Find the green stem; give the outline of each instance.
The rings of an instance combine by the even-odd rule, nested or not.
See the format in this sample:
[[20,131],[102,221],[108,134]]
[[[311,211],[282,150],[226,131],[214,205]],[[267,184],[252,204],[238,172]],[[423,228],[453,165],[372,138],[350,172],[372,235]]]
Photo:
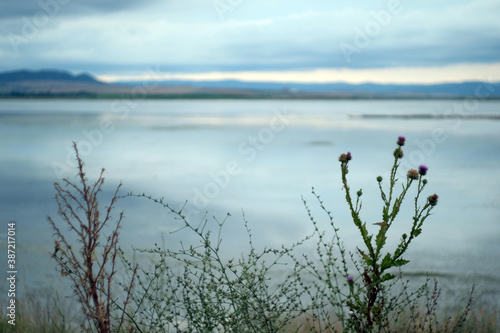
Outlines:
[[347,183],[347,177],[346,179],[347,171],[347,164],[342,163],[341,167],[343,187],[344,187],[346,194],[346,200],[349,206],[353,220],[354,224],[357,226],[360,231],[362,238],[370,253],[370,255],[373,261],[373,265],[375,265],[375,253],[368,234],[366,227],[362,222],[359,216],[359,211],[358,213],[353,205],[352,199],[350,193],[350,189]]
[[[390,187],[389,198],[387,202],[386,203],[386,211],[389,212],[389,209],[391,204],[393,191],[396,181],[395,176],[396,178],[396,173],[399,165],[397,164],[398,158],[399,157],[395,157],[394,163],[391,170],[390,183]],[[384,222],[388,222],[388,220],[384,220]]]

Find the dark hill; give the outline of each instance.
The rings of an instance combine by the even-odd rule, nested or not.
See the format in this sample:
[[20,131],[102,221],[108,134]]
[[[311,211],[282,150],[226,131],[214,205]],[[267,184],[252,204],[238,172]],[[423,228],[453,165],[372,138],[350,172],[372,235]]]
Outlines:
[[54,82],[67,82],[93,84],[104,84],[88,74],[84,73],[78,75],[74,75],[70,73],[65,71],[55,70],[41,70],[37,71],[25,70],[18,70],[16,71],[6,72],[0,73],[0,84],[7,84],[23,82],[49,81]]

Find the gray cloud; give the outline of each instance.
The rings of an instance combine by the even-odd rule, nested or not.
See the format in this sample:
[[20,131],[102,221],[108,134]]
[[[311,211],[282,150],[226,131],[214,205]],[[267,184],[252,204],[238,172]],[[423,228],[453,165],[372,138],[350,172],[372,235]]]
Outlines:
[[5,18],[18,18],[25,17],[30,18],[38,12],[57,12],[57,15],[84,15],[90,13],[108,13],[123,10],[131,9],[148,5],[157,1],[155,0],[146,0],[142,1],[132,0],[82,0],[17,0],[13,1],[9,0],[4,0],[0,2],[0,19]]
[[0,20],[0,70],[22,67],[62,67],[72,70],[94,71],[98,74],[139,71],[148,65],[159,66],[166,72],[184,72],[263,70],[300,70],[320,68],[378,68],[408,66],[437,66],[461,63],[488,63],[500,61],[500,21],[496,16],[500,9],[500,3],[495,0],[420,1],[401,0],[397,13],[390,13],[387,1],[374,1],[369,4],[358,2],[351,4],[334,0],[289,1],[277,0],[244,0],[230,11],[223,20],[217,14],[212,1],[203,0],[137,1],[83,1],[69,0],[61,14],[52,17],[26,37],[26,20],[33,11],[40,10],[39,1],[19,0],[2,3],[1,11],[4,18]]

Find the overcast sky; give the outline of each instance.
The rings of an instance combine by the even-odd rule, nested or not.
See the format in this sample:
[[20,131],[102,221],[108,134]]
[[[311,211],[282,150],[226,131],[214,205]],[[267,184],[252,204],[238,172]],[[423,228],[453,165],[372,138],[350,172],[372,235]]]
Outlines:
[[134,79],[146,76],[148,70],[160,71],[162,78],[193,79],[226,79],[320,82],[394,82],[423,83],[474,80],[500,81],[500,0],[366,0],[362,1],[314,0],[43,0],[0,0],[0,70],[58,68],[76,73],[89,72],[105,80]]

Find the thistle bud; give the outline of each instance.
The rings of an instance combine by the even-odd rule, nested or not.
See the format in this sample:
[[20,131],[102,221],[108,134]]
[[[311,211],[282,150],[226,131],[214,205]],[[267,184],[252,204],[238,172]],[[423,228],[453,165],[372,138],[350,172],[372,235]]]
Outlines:
[[348,275],[347,280],[351,294],[352,293],[354,292],[354,280],[353,276],[349,276]]
[[352,156],[350,152],[346,153],[348,154],[344,154],[344,153],[340,155],[339,160],[340,162],[344,163],[348,163],[352,158]]
[[438,197],[439,198],[437,194],[434,194],[428,197],[428,203],[432,206],[436,206],[438,201]]
[[414,169],[410,169],[407,174],[407,177],[410,179],[414,180],[418,179],[419,175],[418,171]]
[[405,142],[405,140],[406,140],[404,136],[399,136],[398,139],[397,143],[400,147],[404,146]]
[[383,179],[382,176],[379,175],[376,179],[378,180],[376,181],[380,183],[381,182],[382,182]]
[[362,190],[361,188],[358,192],[357,190],[357,195],[358,197],[362,196],[363,192],[362,194]]
[[401,159],[403,156],[403,150],[399,147],[397,148],[396,148],[393,154],[394,156],[395,157],[399,159]]

